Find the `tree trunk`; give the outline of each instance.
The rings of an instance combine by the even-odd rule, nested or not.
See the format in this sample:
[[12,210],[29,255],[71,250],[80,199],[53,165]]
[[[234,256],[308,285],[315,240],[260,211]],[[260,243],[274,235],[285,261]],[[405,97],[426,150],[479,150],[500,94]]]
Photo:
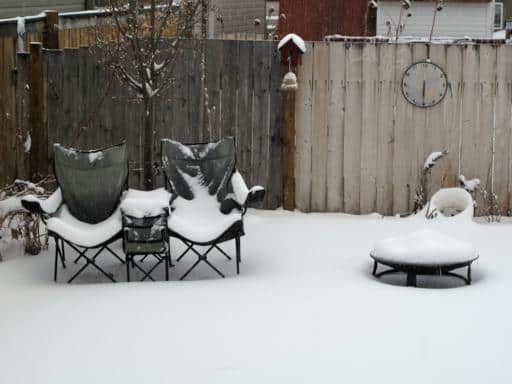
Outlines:
[[145,98],[144,102],[145,106],[144,124],[143,141],[143,186],[145,190],[150,190],[154,189],[154,174],[152,165],[153,161],[154,124],[154,103],[153,98]]

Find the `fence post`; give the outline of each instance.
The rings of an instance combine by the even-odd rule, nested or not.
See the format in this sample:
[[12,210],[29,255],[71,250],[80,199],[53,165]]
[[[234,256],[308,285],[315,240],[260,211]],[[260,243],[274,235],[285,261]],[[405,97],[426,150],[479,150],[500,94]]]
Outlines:
[[17,56],[16,101],[16,123],[18,127],[17,131],[16,150],[16,160],[17,164],[16,171],[17,178],[25,180],[30,180],[32,173],[30,169],[30,151],[29,144],[31,144],[31,137],[30,126],[31,122],[30,117],[30,57],[29,53],[19,52]]
[[59,15],[57,11],[45,11],[45,25],[43,33],[43,44],[44,48],[51,49],[59,49],[59,32],[58,28],[59,24]]
[[85,0],[85,9],[88,10],[93,10],[95,7],[95,0]]
[[33,42],[30,45],[30,71],[29,78],[30,100],[29,104],[30,116],[30,129],[31,140],[30,153],[30,167],[32,180],[37,180],[44,176],[47,172],[46,155],[46,143],[45,139],[46,135],[46,128],[44,86],[43,59],[42,48],[42,44]]
[[283,83],[282,90],[284,99],[283,104],[282,146],[282,167],[283,205],[283,209],[293,211],[295,208],[295,111],[296,87],[286,85],[286,77]]

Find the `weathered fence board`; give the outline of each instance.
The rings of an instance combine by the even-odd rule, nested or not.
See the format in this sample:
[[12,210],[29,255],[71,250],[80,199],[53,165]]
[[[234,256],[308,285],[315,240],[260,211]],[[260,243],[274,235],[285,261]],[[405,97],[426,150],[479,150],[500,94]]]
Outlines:
[[[201,80],[202,52],[194,41],[187,42],[184,48],[184,57],[176,63],[175,84],[171,92],[155,101],[156,139],[154,145],[155,161],[158,161],[159,139],[165,137],[189,143],[202,142],[229,136],[235,136],[240,169],[252,184],[261,184],[269,189],[264,207],[275,208],[281,205],[281,149],[280,145],[281,101],[279,86],[285,69],[280,65],[275,42],[262,41],[254,42],[222,41],[209,40],[205,44],[205,73],[210,107],[214,109],[211,136],[208,126],[203,102],[205,95]],[[48,137],[49,146],[48,157],[52,156],[51,144],[56,142],[81,148],[98,148],[126,140],[129,148],[131,173],[130,184],[139,188],[143,154],[143,107],[141,101],[130,90],[113,78],[111,74],[98,65],[93,55],[87,48],[45,51],[47,73]]]
[[[476,173],[481,179],[482,184],[488,192],[492,192],[493,188],[492,184],[493,160],[493,140],[495,105],[496,63],[496,48],[490,45],[482,45],[480,48],[480,71],[478,110],[477,130],[473,147],[475,151],[474,154],[478,154],[479,160],[476,165]],[[477,197],[477,213],[484,213],[483,209],[485,205],[482,194]]]
[[378,119],[376,127],[377,133],[377,173],[376,180],[377,202],[376,211],[389,215],[393,213],[393,183],[389,181],[393,179],[393,151],[394,133],[393,129],[394,117],[394,104],[395,86],[394,77],[395,49],[385,49],[379,48],[379,60],[378,77],[379,81],[378,98]]
[[16,84],[14,80],[15,58],[16,43],[14,39],[8,38],[0,39],[0,138],[0,158],[2,173],[0,176],[0,181],[2,185],[12,182],[14,177],[16,177],[16,152],[23,151],[23,147],[17,143],[16,122],[17,118],[16,113]]
[[460,165],[460,160],[462,133],[462,96],[463,84],[462,80],[463,50],[456,46],[448,46],[446,49],[446,73],[449,80],[449,86],[447,94],[442,103],[443,113],[444,143],[444,147],[448,152],[446,158],[439,164],[444,171],[443,176],[445,182],[442,186],[449,187],[455,187],[458,182],[458,177],[461,171]]
[[328,138],[327,119],[327,97],[328,91],[327,87],[329,70],[329,66],[328,46],[324,44],[320,43],[315,45],[314,50],[314,60],[313,67],[317,75],[314,80],[313,85],[313,131],[312,138],[313,142],[312,153],[312,190],[311,202],[313,211],[324,211],[326,208],[327,186],[327,142]]
[[299,87],[296,98],[296,162],[295,160],[296,168],[295,172],[296,178],[296,204],[298,209],[305,211],[311,210],[311,166],[312,144],[312,130],[313,112],[312,108],[313,92],[313,56],[312,52],[313,48],[313,43],[307,43],[307,50],[308,54],[304,56],[302,63],[298,70]]
[[[497,193],[502,214],[510,213],[512,198],[512,102],[512,47],[502,44],[432,45],[428,48],[424,43],[400,44],[350,42],[328,43],[319,42],[309,46],[298,70],[300,87],[296,101],[297,136],[296,169],[297,208],[306,211],[341,211],[349,213],[365,213],[376,211],[385,214],[405,213],[412,211],[416,191],[420,182],[421,171],[427,156],[434,151],[448,150],[447,156],[440,161],[429,176],[426,193],[429,198],[438,188],[457,186],[460,174],[468,179],[479,178],[485,191]],[[449,85],[446,96],[440,104],[427,109],[414,107],[402,96],[401,83],[404,72],[412,63],[428,59],[441,66],[447,74]],[[478,204],[477,214],[485,214],[489,205],[481,191],[474,194]],[[319,101],[326,106],[327,132],[317,112]],[[326,178],[322,164],[323,151],[327,151]],[[317,87],[327,77],[329,81],[327,89]],[[328,49],[328,59],[319,59],[320,53]],[[327,189],[326,205],[320,198]],[[327,75],[324,60],[328,61]],[[338,199],[342,193],[343,203]]]
[[494,191],[500,198],[500,207],[503,212],[508,212],[510,207],[509,178],[511,133],[512,120],[510,114],[512,72],[512,46],[507,46],[497,51],[496,80],[496,106],[495,129],[495,137],[494,148],[495,152],[494,163]]
[[[270,116],[269,121],[270,143],[270,154],[268,188],[268,205],[275,207],[281,206],[283,199],[283,178],[282,155],[282,130],[284,107],[284,102],[281,91],[281,86],[283,73],[283,69],[280,62],[280,56],[279,52],[271,47],[270,50],[271,57],[270,58],[270,86],[269,109]],[[243,131],[246,127],[238,125],[237,132]],[[238,85],[238,92],[242,88]]]
[[344,100],[345,74],[346,70],[345,61],[345,48],[341,45],[336,44],[334,45],[329,45],[329,87],[327,121],[328,132],[327,151],[327,210],[333,212],[339,212],[343,210],[343,156],[344,112]]
[[355,214],[360,212],[361,166],[361,140],[362,118],[362,44],[352,44],[347,47],[346,74],[346,105],[344,117],[344,159],[343,163],[344,169],[344,208],[345,212]]
[[[451,153],[458,153],[454,148],[445,148],[450,141],[447,137],[447,131],[443,122],[445,110],[445,104],[441,103],[426,111],[426,129],[422,132],[425,143],[425,149],[423,153],[423,157],[419,159],[424,161],[426,156],[434,151],[447,150]],[[448,159],[443,159],[433,169],[427,185],[426,193],[428,198],[441,186],[456,186],[446,184],[445,178],[447,166],[449,162]],[[446,60],[447,60],[446,47],[441,45],[434,45],[430,47],[430,59],[435,63],[446,69],[447,65]]]
[[[464,52],[463,65],[463,72],[462,115],[461,140],[461,168],[460,172],[468,178],[473,178],[478,177],[476,172],[479,167],[478,163],[486,160],[479,156],[478,129],[478,112],[480,91],[479,68],[479,52],[478,47],[473,46],[469,46]],[[480,179],[485,182],[487,175]]]
[[363,50],[362,69],[363,73],[362,92],[362,104],[361,155],[361,178],[360,201],[360,211],[364,214],[375,212],[376,208],[376,196],[377,190],[376,186],[377,166],[377,146],[378,130],[376,129],[378,116],[377,100],[378,64],[378,49],[376,45],[364,45]]
[[409,211],[412,208],[410,204],[410,187],[412,163],[416,159],[412,155],[414,150],[413,143],[414,126],[412,126],[412,117],[413,107],[402,97],[401,90],[401,78],[406,69],[412,64],[412,54],[410,45],[397,45],[396,50],[395,81],[395,90],[394,94],[395,106],[394,128],[393,169],[393,210],[397,213]]

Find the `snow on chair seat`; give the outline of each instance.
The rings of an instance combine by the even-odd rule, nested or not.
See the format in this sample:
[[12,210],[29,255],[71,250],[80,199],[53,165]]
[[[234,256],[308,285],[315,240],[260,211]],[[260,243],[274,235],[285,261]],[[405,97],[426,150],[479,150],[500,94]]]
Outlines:
[[164,188],[160,188],[149,191],[142,191],[133,189],[129,189],[125,194],[121,203],[121,209],[125,215],[138,218],[153,217],[160,215],[162,211],[168,208],[171,200],[171,194]]
[[107,241],[116,236],[121,230],[122,226],[120,210],[116,209],[113,214],[104,221],[94,224],[90,224],[79,220],[72,215],[66,205],[63,205],[56,216],[54,216],[47,220],[47,227],[48,231],[55,233],[64,239],[72,243],[81,247],[94,247]]
[[[370,253],[374,261],[373,275],[379,277],[388,273],[407,272],[407,285],[416,285],[416,275],[420,274],[431,275],[448,275],[461,278],[469,285],[471,281],[470,268],[472,263],[478,258],[478,253],[472,244],[453,238],[435,230],[425,228],[406,235],[388,238],[375,243]],[[463,267],[468,267],[467,279],[455,274],[450,271]],[[376,274],[378,263],[391,267],[393,269]]]
[[234,210],[228,214],[223,214],[220,210],[220,203],[217,202],[215,197],[204,196],[204,199],[192,202],[179,197],[172,203],[172,212],[168,220],[168,229],[186,239],[196,243],[207,243],[222,236],[226,231],[236,223],[242,221],[242,212],[238,210]]

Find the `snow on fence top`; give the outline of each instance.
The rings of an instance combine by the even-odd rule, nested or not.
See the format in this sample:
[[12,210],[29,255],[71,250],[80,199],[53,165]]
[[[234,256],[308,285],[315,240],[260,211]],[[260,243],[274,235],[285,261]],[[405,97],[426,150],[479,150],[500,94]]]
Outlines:
[[324,37],[324,41],[329,42],[340,42],[383,43],[396,43],[400,44],[409,43],[413,43],[452,44],[500,44],[511,43],[504,38],[498,37],[486,39],[478,39],[467,36],[463,38],[445,37],[433,37],[429,43],[429,37],[400,36],[397,42],[395,37],[379,36],[348,36],[336,34],[332,35],[328,35]]

